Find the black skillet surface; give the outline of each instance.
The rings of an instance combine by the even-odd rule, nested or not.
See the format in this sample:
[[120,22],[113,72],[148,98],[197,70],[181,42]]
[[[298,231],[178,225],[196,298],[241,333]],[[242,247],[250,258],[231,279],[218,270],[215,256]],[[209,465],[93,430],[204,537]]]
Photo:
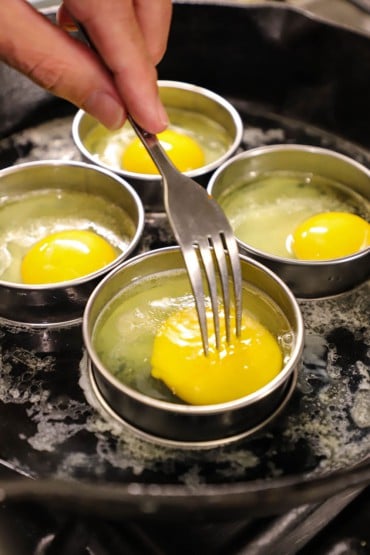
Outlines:
[[[0,461],[20,476],[19,480],[1,482],[0,492],[9,502],[34,501],[108,517],[144,516],[180,519],[213,516],[221,518],[276,513],[301,504],[321,500],[343,489],[370,482],[370,434],[369,283],[335,298],[301,302],[306,326],[305,360],[296,391],[284,414],[257,436],[234,445],[203,451],[178,450],[147,443],[102,417],[85,379],[86,360],[78,327],[36,331],[16,329],[3,324],[0,329]],[[275,143],[315,144],[337,150],[369,165],[369,95],[370,42],[368,37],[309,18],[296,10],[277,5],[250,7],[176,3],[168,52],[160,67],[160,78],[184,80],[208,87],[226,96],[239,110],[246,125],[242,148]],[[71,140],[70,127],[75,108],[54,99],[12,71],[1,67],[3,129],[0,150],[1,166],[42,158],[79,158]],[[148,212],[141,251],[174,243],[164,214]]]

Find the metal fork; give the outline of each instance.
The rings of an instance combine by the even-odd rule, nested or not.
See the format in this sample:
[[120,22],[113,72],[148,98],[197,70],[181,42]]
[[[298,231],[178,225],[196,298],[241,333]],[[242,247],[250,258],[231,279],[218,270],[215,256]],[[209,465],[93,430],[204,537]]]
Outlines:
[[[206,298],[202,277],[204,268],[213,315],[216,348],[220,349],[221,344],[220,329],[220,308],[218,287],[220,283],[225,323],[226,341],[230,341],[231,331],[230,327],[231,303],[229,280],[231,276],[235,311],[235,334],[240,336],[242,307],[242,281],[239,255],[236,240],[228,220],[218,203],[195,181],[177,170],[168,157],[156,136],[144,130],[128,115],[130,123],[151,157],[162,177],[164,192],[164,204],[173,232],[182,252],[195,301],[201,333],[203,349],[206,356],[209,352],[209,337],[206,314]],[[99,55],[83,25],[75,20],[76,26],[85,42]]]
[[220,306],[218,289],[220,285],[225,322],[226,340],[230,342],[230,332],[231,298],[229,280],[232,284],[235,313],[235,334],[240,336],[242,305],[242,283],[240,263],[237,243],[230,225],[219,204],[209,195],[205,189],[194,180],[178,171],[168,157],[156,136],[144,130],[129,116],[130,123],[151,157],[162,177],[164,192],[164,203],[168,218],[177,241],[181,249],[195,300],[204,352],[207,356],[209,352],[209,336],[206,315],[206,295],[202,277],[205,273],[213,315],[216,348],[219,349],[221,344],[220,329]]

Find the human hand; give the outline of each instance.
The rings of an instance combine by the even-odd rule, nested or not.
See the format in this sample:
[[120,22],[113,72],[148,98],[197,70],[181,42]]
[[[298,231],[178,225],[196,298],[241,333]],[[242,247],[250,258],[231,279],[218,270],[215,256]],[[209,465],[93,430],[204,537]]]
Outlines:
[[[167,116],[158,95],[156,66],[165,52],[170,24],[172,5],[171,0],[104,0],[64,0],[58,15],[59,27],[53,24],[24,0],[0,0],[0,58],[50,92],[67,100],[88,112],[110,129],[118,129],[124,122],[128,111],[143,128],[154,133],[161,131],[167,126]],[[61,27],[68,28],[73,19],[79,21],[84,27],[99,53],[100,57],[84,44],[67,34]]]

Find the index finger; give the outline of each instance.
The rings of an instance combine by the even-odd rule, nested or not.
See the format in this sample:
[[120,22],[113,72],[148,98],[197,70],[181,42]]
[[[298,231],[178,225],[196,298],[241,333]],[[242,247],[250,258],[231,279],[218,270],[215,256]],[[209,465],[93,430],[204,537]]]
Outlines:
[[[153,55],[147,46],[146,38],[152,36],[146,27],[145,34],[141,28],[142,16],[138,17],[137,6],[133,0],[105,0],[103,7],[100,0],[65,0],[64,4],[68,11],[83,25],[105,64],[111,72],[118,92],[127,110],[140,125],[149,131],[157,132],[163,129],[168,123],[167,116],[158,95],[157,74],[153,59]],[[168,0],[147,1],[146,6],[149,18],[150,13],[161,13],[162,7],[168,5]],[[163,45],[163,33],[167,41],[169,23],[166,23],[165,28],[159,30],[161,37],[159,43]]]

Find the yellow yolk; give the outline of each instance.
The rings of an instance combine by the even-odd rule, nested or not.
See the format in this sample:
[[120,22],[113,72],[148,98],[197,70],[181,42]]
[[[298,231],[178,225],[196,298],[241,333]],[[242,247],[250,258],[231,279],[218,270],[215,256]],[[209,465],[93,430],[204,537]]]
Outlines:
[[[158,138],[162,146],[173,163],[181,172],[189,171],[202,166],[205,162],[204,152],[197,142],[189,136],[169,129],[158,134]],[[142,143],[137,137],[127,147],[123,153],[121,162],[123,169],[136,173],[151,174],[158,174],[158,171]]]
[[[174,394],[189,404],[198,405],[218,404],[240,398],[261,388],[272,380],[281,371],[283,364],[283,356],[278,342],[266,328],[253,318],[244,314],[240,337],[233,336],[228,344],[225,340],[225,326],[221,323],[222,346],[219,352],[215,347],[215,337],[210,335],[210,350],[208,357],[204,355],[197,316],[194,308],[184,308],[170,315],[160,328],[154,341],[151,363],[152,367],[152,376],[162,380]],[[209,330],[213,324],[212,314],[208,310],[207,317]]]
[[292,249],[296,257],[303,260],[322,260],[333,259],[347,256],[356,253],[370,245],[370,224],[360,217],[352,213],[338,212],[328,212],[315,215],[304,221],[295,231],[293,235]]
[[23,282],[27,284],[45,284],[66,281],[78,278],[98,270],[112,261],[117,257],[117,253],[112,245],[102,237],[91,231],[85,230],[66,230],[51,234],[34,244],[26,254],[23,259],[21,267],[21,274]]

